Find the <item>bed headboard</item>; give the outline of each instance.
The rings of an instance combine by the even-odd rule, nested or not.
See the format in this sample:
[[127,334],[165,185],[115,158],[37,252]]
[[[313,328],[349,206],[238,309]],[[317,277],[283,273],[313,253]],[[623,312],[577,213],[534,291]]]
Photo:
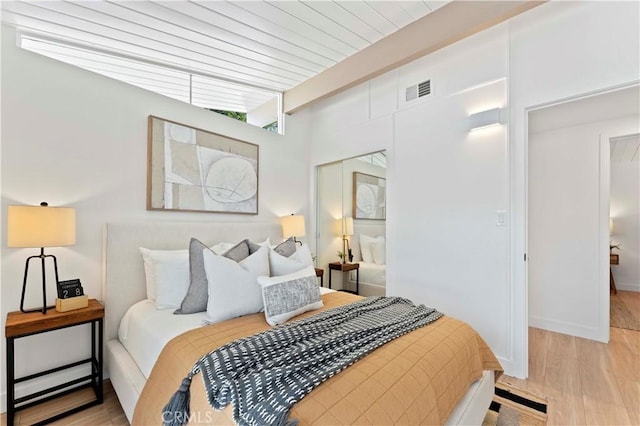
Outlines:
[[354,220],[354,234],[351,239],[351,247],[355,262],[356,261],[361,260],[359,239],[359,235],[362,234],[373,237],[381,236],[386,236],[386,221],[370,220]]
[[144,270],[139,247],[154,249],[188,249],[190,238],[194,237],[211,246],[219,242],[238,242],[245,238],[257,242],[261,242],[268,238],[274,243],[280,242],[282,238],[281,224],[277,223],[191,222],[140,222],[136,223],[111,223],[104,226],[103,265],[104,276],[103,280],[102,297],[105,304],[105,340],[116,339],[120,321],[130,306],[146,298],[146,290]]

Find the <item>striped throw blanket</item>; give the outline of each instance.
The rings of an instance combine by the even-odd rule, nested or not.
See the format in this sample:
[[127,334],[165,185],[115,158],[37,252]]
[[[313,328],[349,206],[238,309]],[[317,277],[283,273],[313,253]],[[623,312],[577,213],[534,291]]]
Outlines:
[[198,360],[180,388],[163,409],[163,419],[172,419],[167,424],[175,425],[188,422],[189,416],[189,387],[193,376],[199,372],[203,372],[203,378],[209,403],[215,409],[220,410],[232,403],[234,419],[239,425],[286,425],[290,408],[318,385],[384,344],[411,331],[437,320],[442,314],[423,305],[415,306],[410,300],[397,297],[369,297],[357,302],[342,306],[270,329],[261,333],[231,342],[205,355]]

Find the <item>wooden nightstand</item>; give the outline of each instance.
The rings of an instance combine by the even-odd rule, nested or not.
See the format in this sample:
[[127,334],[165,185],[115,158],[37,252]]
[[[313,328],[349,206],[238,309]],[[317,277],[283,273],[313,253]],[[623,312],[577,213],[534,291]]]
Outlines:
[[[617,291],[614,278],[611,267],[610,268],[610,289],[614,291],[612,292],[617,295]],[[610,265],[618,265],[619,263],[619,255],[610,253]]]
[[[7,408],[7,425],[13,425],[15,413],[21,410],[72,392],[81,388],[92,387],[97,399],[56,415],[37,424],[46,424],[103,402],[103,331],[104,307],[96,299],[90,299],[88,307],[66,312],[49,311],[45,314],[38,312],[24,313],[20,311],[7,313],[5,330],[6,342]],[[15,339],[69,327],[77,326],[84,324],[91,324],[91,357],[15,379]],[[14,385],[87,363],[91,364],[91,374],[16,399]]]
[[315,273],[317,278],[318,276],[320,279],[321,285],[319,286],[323,287],[323,280],[324,270],[321,268],[315,268]]
[[356,288],[355,292],[347,290],[342,290],[345,291],[350,292],[355,294],[359,294],[359,263],[349,263],[333,262],[328,264],[329,268],[329,287],[331,290],[331,279],[332,271],[336,270],[337,271],[346,272],[354,270],[356,271]]

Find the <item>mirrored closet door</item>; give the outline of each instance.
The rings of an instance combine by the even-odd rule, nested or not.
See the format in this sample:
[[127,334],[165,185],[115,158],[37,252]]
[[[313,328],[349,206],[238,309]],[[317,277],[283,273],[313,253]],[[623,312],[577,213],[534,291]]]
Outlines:
[[[386,152],[382,151],[319,166],[317,170],[317,266],[325,270],[324,284],[328,286],[330,280],[332,289],[356,291],[362,296],[385,295],[386,271]],[[330,269],[329,264],[334,262],[358,264],[357,271],[350,267],[343,268],[334,266]],[[345,273],[342,269],[351,269]]]

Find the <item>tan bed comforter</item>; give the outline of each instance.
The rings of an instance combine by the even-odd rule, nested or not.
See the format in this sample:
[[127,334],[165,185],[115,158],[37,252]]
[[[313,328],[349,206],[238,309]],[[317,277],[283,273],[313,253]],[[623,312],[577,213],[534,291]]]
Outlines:
[[[445,316],[433,323],[409,333],[379,348],[345,370],[321,384],[293,407],[289,417],[299,419],[300,424],[334,425],[343,424],[443,424],[471,383],[481,377],[483,370],[502,371],[499,362],[481,337],[468,325],[458,320]],[[171,340],[163,350],[148,379],[135,409],[133,425],[157,425],[162,423],[162,409],[199,358],[214,349],[234,340],[269,329],[263,314],[254,314],[189,331]],[[233,424],[231,406],[218,413],[207,402],[200,373],[194,377],[191,387],[191,423]],[[341,292],[323,295],[324,310],[358,300],[359,296]],[[313,311],[295,318],[311,315],[319,311]]]

